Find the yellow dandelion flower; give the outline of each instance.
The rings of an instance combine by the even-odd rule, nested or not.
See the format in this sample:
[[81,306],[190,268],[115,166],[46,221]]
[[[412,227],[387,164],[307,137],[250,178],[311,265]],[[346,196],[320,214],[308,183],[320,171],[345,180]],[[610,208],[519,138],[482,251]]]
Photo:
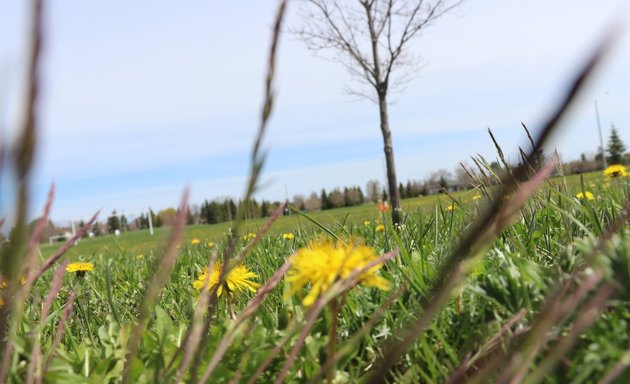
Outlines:
[[[251,271],[245,266],[241,264],[232,269],[226,278],[223,284],[217,288],[217,296],[221,296],[224,290],[229,294],[239,291],[243,291],[248,290],[255,293],[260,284],[250,280],[250,279],[259,277],[257,274]],[[219,283],[219,276],[222,269],[221,265],[217,264],[212,270],[208,284],[208,289],[211,290]],[[198,275],[197,280],[193,283],[193,287],[197,290],[201,290],[204,286],[208,277],[208,268],[204,267],[202,273]]]
[[371,223],[371,222],[367,220],[362,223],[366,226],[370,225]]
[[609,179],[616,178],[624,177],[628,175],[628,172],[626,166],[619,164],[615,164],[608,166],[603,172],[604,176]]
[[451,205],[447,206],[446,210],[447,209],[449,211],[453,211],[455,207],[454,206],[452,203]]
[[[7,287],[8,285],[8,283],[6,279],[3,278],[5,277],[0,276],[0,289],[3,289]],[[23,274],[20,278],[20,283],[21,285],[25,285],[27,280],[26,276],[24,275]]]
[[144,255],[142,254],[138,254],[136,257],[137,261],[138,259],[139,261],[144,259]]
[[247,234],[242,236],[242,239],[245,240],[249,240],[255,238],[256,238],[256,234],[254,233],[249,233]]
[[[291,259],[292,266],[286,277],[291,286],[290,294],[300,291],[305,285],[310,285],[310,291],[302,301],[303,305],[310,306],[338,279],[347,277],[354,271],[360,269],[377,258],[375,252],[372,248],[355,243],[347,245],[336,245],[330,242],[323,241],[310,243],[309,248],[301,248]],[[359,283],[384,290],[389,290],[389,282],[376,274],[382,265],[377,265],[358,275]]]
[[[193,287],[197,290],[201,290],[205,284],[208,277],[208,268],[204,267],[203,271],[198,275],[197,280],[193,282]],[[219,277],[219,273],[218,268],[213,268],[213,270],[208,283],[210,289],[218,284]]]
[[282,234],[282,238],[285,240],[293,240],[295,236],[294,235],[293,233],[289,232]]
[[385,228],[386,227],[382,224],[378,224],[380,225],[377,225],[375,229],[377,233],[378,232],[384,232]]
[[191,245],[197,245],[201,243],[201,240],[197,238],[193,238],[191,241]]
[[92,263],[88,262],[73,262],[75,263],[71,263],[66,266],[66,271],[70,273],[77,273],[75,274],[79,277],[83,277],[84,276],[86,272],[90,272],[95,270],[95,266]]
[[211,248],[213,248],[215,246],[215,242],[211,241],[209,241],[208,243],[207,241],[207,246]]
[[585,193],[580,192],[574,196],[581,200],[585,199],[590,201],[593,200],[594,200],[594,194],[588,191],[583,192]]

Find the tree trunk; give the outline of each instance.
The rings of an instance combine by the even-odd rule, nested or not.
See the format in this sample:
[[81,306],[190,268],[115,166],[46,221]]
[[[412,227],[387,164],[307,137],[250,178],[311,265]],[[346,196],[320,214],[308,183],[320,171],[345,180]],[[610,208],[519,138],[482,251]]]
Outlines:
[[379,92],[380,127],[382,132],[386,165],[388,188],[391,204],[392,222],[398,225],[401,221],[400,198],[398,187],[394,157],[391,131],[389,125],[386,95],[384,92]]

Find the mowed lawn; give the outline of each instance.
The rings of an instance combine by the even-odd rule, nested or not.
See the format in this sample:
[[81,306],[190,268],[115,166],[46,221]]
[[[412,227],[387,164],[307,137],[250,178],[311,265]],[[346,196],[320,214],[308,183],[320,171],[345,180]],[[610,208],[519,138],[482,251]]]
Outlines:
[[[108,234],[93,238],[83,239],[65,254],[72,260],[79,258],[89,258],[97,254],[107,254],[117,252],[133,257],[143,254],[159,251],[167,241],[170,231],[168,227],[155,228],[153,237],[149,233],[149,229],[122,233],[118,237]],[[305,213],[313,220],[333,230],[344,225],[364,225],[365,220],[374,225],[390,219],[389,213],[383,214],[379,212],[375,203],[369,203],[358,206],[310,212]],[[404,212],[426,211],[445,208],[452,203],[451,197],[464,205],[480,193],[474,189],[446,194],[440,194],[403,199],[401,203]],[[223,241],[232,223],[225,222],[211,225],[190,225],[185,227],[182,244],[190,244],[192,239],[199,239],[205,243]],[[280,217],[274,224],[268,235],[279,236],[286,231],[298,234],[303,231],[312,232],[318,227],[305,216],[291,211],[290,215]],[[600,171],[579,175],[574,175],[549,179],[559,188],[566,188],[571,192],[578,193],[581,189],[582,179],[586,190],[595,181],[603,179]],[[243,230],[244,234],[257,232],[268,219],[253,219],[245,221]],[[46,258],[54,253],[64,243],[42,244],[40,250],[42,258]]]

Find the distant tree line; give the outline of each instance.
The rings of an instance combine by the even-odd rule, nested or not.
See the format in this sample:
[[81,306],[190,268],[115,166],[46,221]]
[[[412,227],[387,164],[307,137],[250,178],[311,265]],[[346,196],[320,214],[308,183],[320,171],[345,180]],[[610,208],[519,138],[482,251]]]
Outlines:
[[603,156],[603,152],[600,146],[597,154],[593,155],[581,154],[579,159],[563,163],[563,170],[565,174],[584,173],[604,169],[605,165],[619,164],[630,165],[630,153],[626,153],[627,148],[621,139],[615,126],[612,125],[610,134],[606,149],[607,156]]
[[236,202],[231,198],[224,198],[222,199],[215,199],[210,201],[206,200],[198,207],[194,206],[189,209],[189,214],[192,219],[188,219],[196,224],[213,224],[221,222],[231,221],[236,219],[238,214],[242,214],[245,219],[251,219],[268,217],[276,210],[281,203],[277,201],[271,202],[263,199],[260,202],[254,199],[247,201],[240,201]]
[[[505,169],[517,166],[508,164],[505,160],[488,162],[481,156],[473,157],[474,166],[463,164],[453,172],[442,169],[435,171],[425,180],[409,180],[405,183],[398,183],[398,192],[401,198],[411,198],[449,191],[454,191],[472,188],[475,183],[493,184],[498,183],[505,174]],[[269,217],[281,205],[280,201],[259,200],[243,201],[226,197],[203,201],[202,205],[189,205],[187,221],[187,225],[212,224],[235,220],[239,214],[246,219],[252,219]],[[331,190],[321,189],[320,193],[314,192],[307,196],[296,194],[289,202],[296,208],[303,211],[313,211],[355,206],[389,200],[388,189],[377,180],[369,180],[363,191],[360,186],[344,187],[336,187]],[[119,214],[114,210],[104,223],[95,222],[90,232],[92,236],[99,236],[106,233],[115,233],[117,229],[122,232],[149,228],[150,221],[155,228],[172,225],[175,221],[178,211],[174,208],[167,208],[156,212],[152,210],[130,220],[127,214]],[[613,125],[605,151],[607,155],[603,159],[601,147],[595,155],[581,154],[580,158],[562,164],[564,175],[600,170],[604,169],[604,164],[630,164],[630,154],[621,139],[616,128]],[[71,233],[70,225],[60,226],[49,221],[44,232],[44,241],[50,236]],[[539,153],[536,158],[544,163],[545,154]],[[81,221],[77,227],[84,226]],[[289,214],[288,209],[283,214]]]

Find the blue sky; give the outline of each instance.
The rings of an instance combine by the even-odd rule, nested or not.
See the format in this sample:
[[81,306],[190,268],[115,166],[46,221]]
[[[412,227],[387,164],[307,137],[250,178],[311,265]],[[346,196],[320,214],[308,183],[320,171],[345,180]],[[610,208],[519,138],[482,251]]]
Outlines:
[[[250,149],[260,109],[264,71],[275,1],[202,2],[130,1],[87,2],[70,0],[47,2],[45,54],[43,64],[43,94],[39,108],[42,135],[33,182],[34,194],[33,215],[40,210],[48,187],[53,180],[58,187],[52,219],[87,218],[98,209],[131,212],[177,206],[183,187],[190,186],[192,204],[220,196],[239,197],[243,191]],[[455,13],[445,16],[413,42],[412,50],[423,57],[423,67],[402,92],[394,94],[390,114],[399,180],[424,179],[440,168],[451,170],[477,152],[494,159],[494,149],[485,129],[492,128],[510,158],[516,159],[517,145],[526,146],[521,120],[535,131],[563,90],[565,84],[613,20],[629,21],[627,0],[583,1],[541,1],[490,0],[465,2]],[[376,105],[342,93],[350,79],[341,65],[314,56],[290,35],[283,35],[278,58],[277,101],[265,143],[269,154],[259,198],[274,199],[347,185],[364,185],[370,179],[384,180],[382,148]],[[626,146],[630,144],[630,40],[627,31],[575,107],[553,144],[565,159],[577,158],[582,152],[593,155],[598,145],[593,102],[598,100],[605,137],[614,122]],[[0,4],[0,137],[6,144],[12,141],[18,116],[26,30],[26,2],[15,0]],[[287,25],[299,24],[296,1],[289,4]],[[0,202],[5,213],[11,209],[6,196]]]

